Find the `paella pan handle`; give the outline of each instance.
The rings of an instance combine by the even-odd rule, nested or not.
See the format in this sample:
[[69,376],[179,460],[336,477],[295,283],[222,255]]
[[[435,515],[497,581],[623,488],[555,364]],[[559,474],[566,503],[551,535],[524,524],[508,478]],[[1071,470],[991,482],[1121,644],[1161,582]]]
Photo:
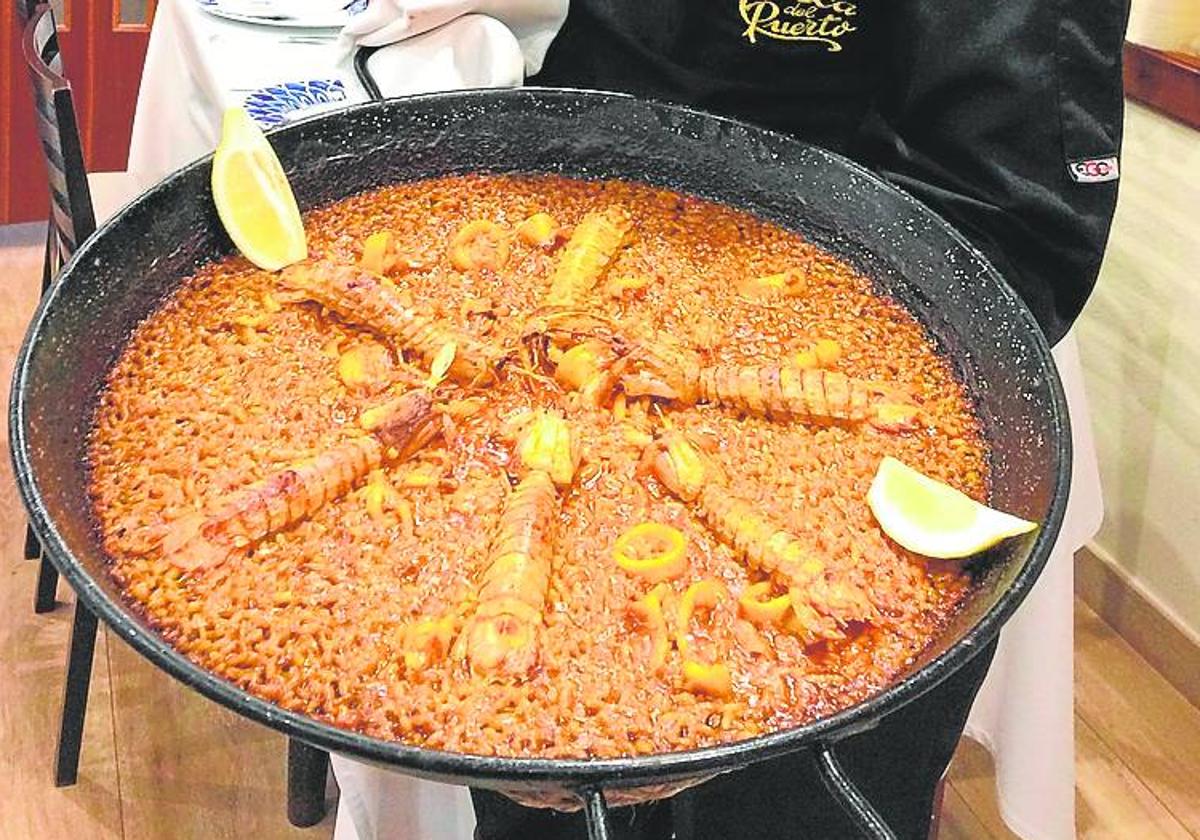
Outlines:
[[580,794],[583,798],[588,840],[610,840],[612,834],[608,806],[602,790],[598,788],[583,789]]
[[831,745],[823,744],[816,749],[817,768],[822,781],[829,792],[859,829],[862,835],[869,840],[897,840],[897,836],[890,828],[879,813],[849,778],[833,753]]
[[372,100],[379,101],[384,99],[380,89],[368,66],[367,61],[380,47],[359,47],[354,53],[352,61],[355,73],[365,91]]

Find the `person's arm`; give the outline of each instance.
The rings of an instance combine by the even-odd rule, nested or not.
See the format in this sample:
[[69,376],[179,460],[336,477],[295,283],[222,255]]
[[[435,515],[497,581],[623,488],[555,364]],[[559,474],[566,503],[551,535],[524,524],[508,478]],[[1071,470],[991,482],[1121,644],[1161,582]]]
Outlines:
[[1101,261],[1116,200],[1115,162],[1120,148],[1123,108],[1121,54],[1129,0],[897,0],[891,7],[887,85],[859,133],[853,155],[936,209],[984,251],[1031,309],[1053,344],[1067,331],[1091,292]]

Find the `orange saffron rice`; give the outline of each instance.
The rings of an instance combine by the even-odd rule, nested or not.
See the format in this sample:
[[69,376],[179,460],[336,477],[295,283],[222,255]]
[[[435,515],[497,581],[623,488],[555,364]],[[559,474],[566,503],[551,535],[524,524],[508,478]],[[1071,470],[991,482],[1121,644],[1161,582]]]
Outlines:
[[[520,348],[524,318],[540,307],[569,234],[586,213],[621,205],[633,224],[586,300],[588,310],[643,334],[669,336],[711,364],[766,365],[836,345],[832,368],[853,378],[894,383],[920,403],[919,430],[891,433],[866,424],[786,422],[713,406],[619,397],[592,406],[543,371],[505,368],[495,382],[475,387],[450,381],[438,386],[440,436],[408,460],[390,463],[299,522],[210,566],[189,570],[165,557],[160,543],[172,524],[285,467],[363,434],[359,414],[429,377],[422,358],[344,317],[281,293],[278,277],[233,257],[202,267],[133,333],[101,398],[90,440],[91,490],[113,573],[130,601],[189,659],[258,696],[347,729],[431,748],[503,756],[609,757],[677,750],[743,739],[801,724],[852,705],[888,685],[937,634],[971,591],[971,576],[958,564],[932,562],[904,551],[880,532],[865,499],[880,458],[889,454],[982,500],[987,490],[986,447],[967,395],[918,323],[853,269],[792,233],[736,210],[646,185],[539,177],[465,176],[397,185],[345,200],[306,215],[311,257],[355,265],[370,234],[391,231],[400,255],[388,283],[402,297],[490,347]],[[442,616],[460,630],[490,558],[495,530],[513,483],[513,446],[504,429],[522,410],[550,407],[564,416],[581,455],[574,482],[561,491],[537,668],[517,679],[477,673],[453,655],[432,656],[419,665],[404,660],[405,628]],[[728,492],[805,542],[831,572],[868,595],[873,618],[843,627],[843,638],[816,641],[747,620],[737,598],[761,579],[695,512],[639,468],[645,446],[665,426],[700,442],[728,477]],[[656,665],[646,624],[632,608],[653,586],[614,561],[614,545],[631,527],[649,522],[672,526],[685,536],[684,568],[658,591],[670,634],[666,660]],[[448,246],[472,220],[486,220],[508,249],[500,266],[456,268]],[[729,692],[695,691],[683,674],[682,636],[692,656],[728,668]],[[673,626],[684,591],[707,579],[730,594],[680,628]],[[555,227],[522,237],[518,226],[537,213],[549,214]]]

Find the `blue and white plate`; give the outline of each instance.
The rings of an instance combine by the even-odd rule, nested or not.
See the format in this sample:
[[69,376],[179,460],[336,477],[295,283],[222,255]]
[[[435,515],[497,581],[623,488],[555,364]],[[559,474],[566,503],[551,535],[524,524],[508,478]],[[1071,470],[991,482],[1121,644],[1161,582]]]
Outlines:
[[347,24],[353,16],[365,10],[369,0],[194,0],[204,11],[216,16],[240,22],[261,25],[300,28],[339,29]]
[[324,110],[329,110],[348,99],[344,84],[340,79],[319,79],[315,80],[289,82],[263,87],[247,95],[242,106],[261,128],[270,128],[291,120]]

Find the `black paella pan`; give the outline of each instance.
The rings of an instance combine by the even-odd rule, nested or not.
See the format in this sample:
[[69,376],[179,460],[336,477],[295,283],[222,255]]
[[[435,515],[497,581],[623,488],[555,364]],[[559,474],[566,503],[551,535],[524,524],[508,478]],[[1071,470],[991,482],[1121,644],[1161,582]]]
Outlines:
[[522,802],[587,809],[592,836],[607,837],[605,804],[663,796],[711,776],[789,752],[813,749],[827,781],[870,836],[888,837],[888,830],[840,772],[832,747],[842,738],[871,728],[880,718],[931,689],[991,641],[1028,592],[1047,560],[1064,514],[1070,474],[1070,435],[1064,397],[1045,341],[1031,315],[992,267],[961,235],[915,200],[839,156],[745,124],[616,94],[527,88],[442,94],[367,104],[328,114],[274,132],[270,137],[304,210],[386,184],[459,172],[553,173],[582,178],[622,178],[687,192],[747,211],[787,227],[853,264],[908,308],[936,339],[974,400],[991,450],[992,504],[1043,524],[1037,532],[994,548],[978,565],[985,570],[974,596],[945,630],[892,687],[834,716],[751,740],[690,751],[604,760],[509,759],[442,752],[366,737],[275,706],[206,671],[176,652],[125,600],[109,575],[87,490],[86,441],[99,391],[131,332],[196,268],[233,250],[219,223],[209,189],[211,158],[200,160],[164,180],[107,223],[79,249],[39,307],[19,354],[10,408],[10,435],[19,488],[44,549],[85,605],[151,661],[197,691],[242,714],[314,745],[429,779],[501,790]]

